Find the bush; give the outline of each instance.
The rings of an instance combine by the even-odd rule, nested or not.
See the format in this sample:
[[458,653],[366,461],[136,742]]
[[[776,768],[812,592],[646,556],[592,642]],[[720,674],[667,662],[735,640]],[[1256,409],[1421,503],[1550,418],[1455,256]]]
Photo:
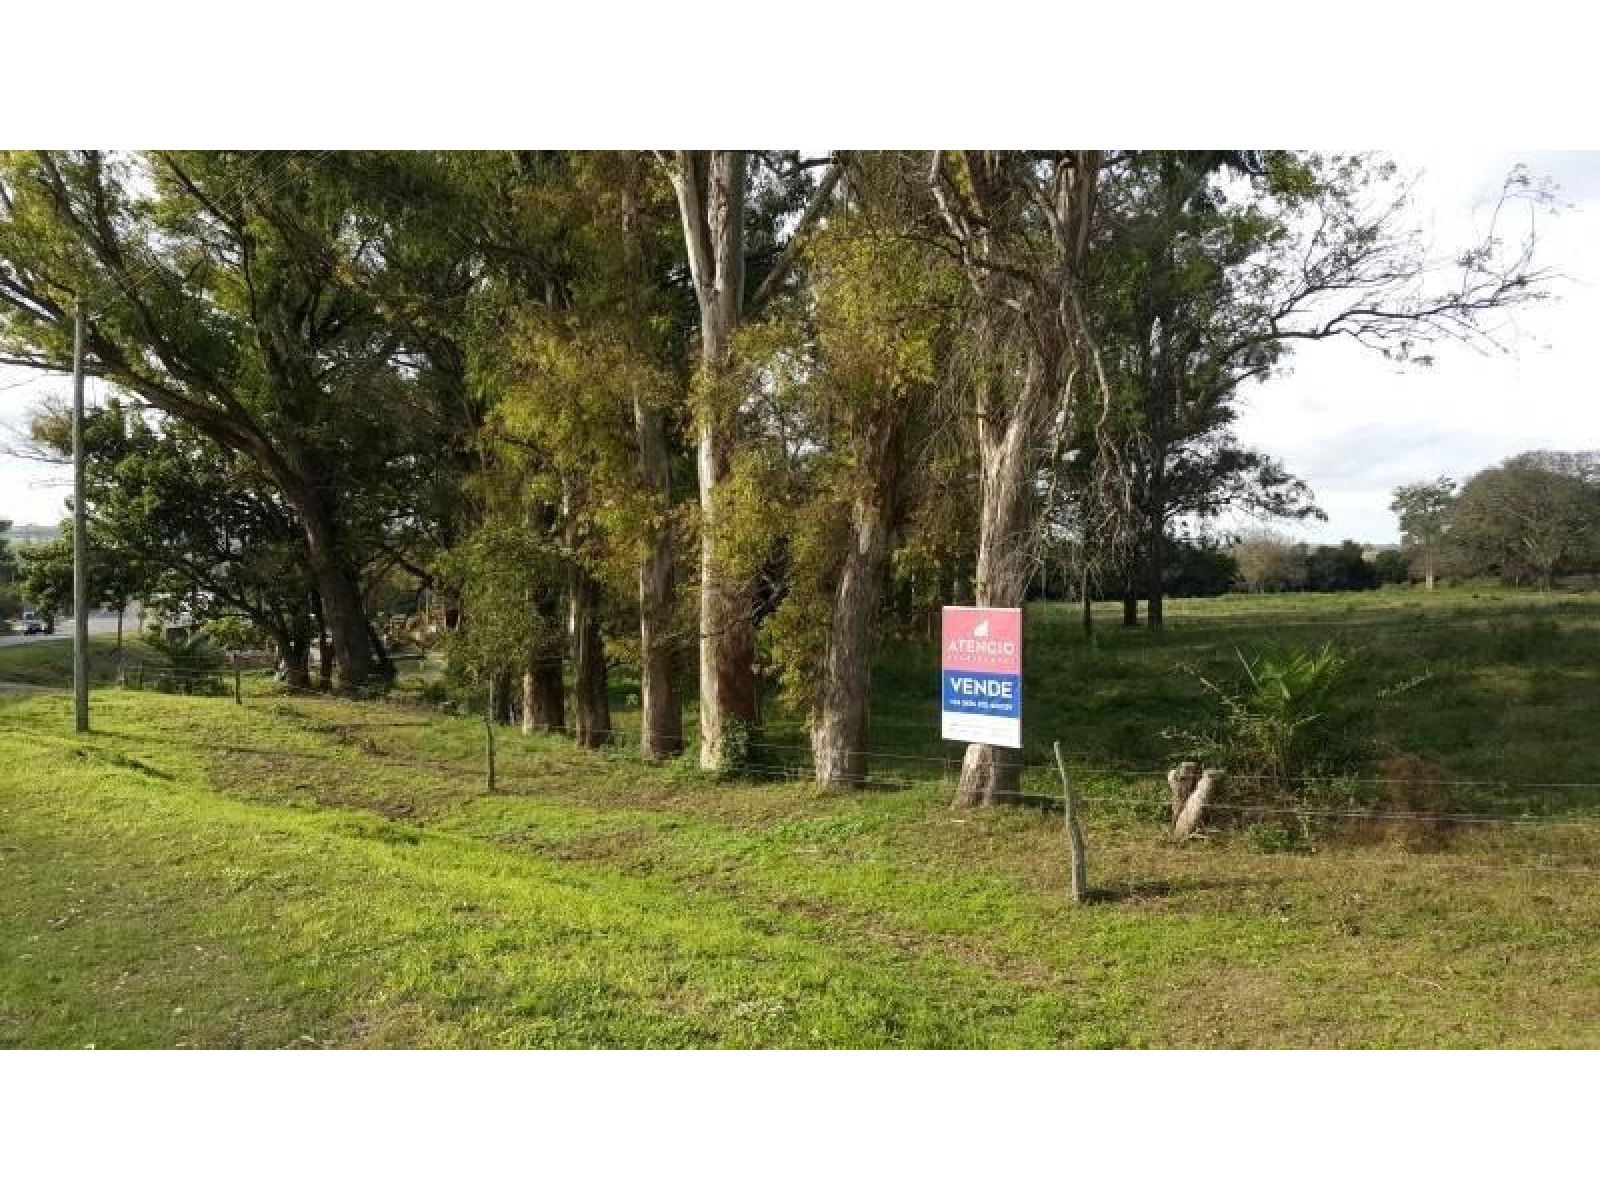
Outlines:
[[1185,754],[1200,759],[1206,766],[1226,769],[1234,779],[1230,790],[1283,796],[1298,794],[1310,777],[1330,777],[1356,768],[1370,758],[1370,707],[1354,703],[1344,686],[1351,659],[1327,643],[1315,651],[1239,658],[1242,673],[1234,680],[1219,683],[1193,671],[1205,689],[1220,702],[1220,714],[1208,728],[1168,732]]

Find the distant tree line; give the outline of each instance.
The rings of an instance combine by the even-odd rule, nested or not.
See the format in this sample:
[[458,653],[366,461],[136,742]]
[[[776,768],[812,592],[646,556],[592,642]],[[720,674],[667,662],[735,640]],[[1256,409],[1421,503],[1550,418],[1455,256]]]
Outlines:
[[1600,573],[1600,452],[1541,451],[1518,454],[1457,484],[1447,477],[1397,488],[1391,508],[1399,516],[1405,550],[1415,572],[1430,588],[1437,577],[1460,579],[1493,576],[1511,585],[1549,588],[1565,577]]

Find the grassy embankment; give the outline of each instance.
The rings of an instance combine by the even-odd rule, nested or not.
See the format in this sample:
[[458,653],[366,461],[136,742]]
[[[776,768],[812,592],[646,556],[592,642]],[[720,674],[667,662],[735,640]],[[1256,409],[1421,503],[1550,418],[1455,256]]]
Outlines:
[[[1600,1045],[1600,830],[1582,825],[1468,828],[1438,853],[1408,854],[1386,844],[1325,846],[1315,854],[1265,854],[1234,833],[1182,848],[1163,845],[1159,823],[1104,804],[1088,814],[1094,904],[1066,905],[1060,828],[1049,814],[1020,810],[951,814],[937,779],[900,791],[825,796],[797,783],[706,782],[692,772],[579,753],[557,738],[502,737],[502,792],[483,794],[475,723],[396,707],[257,695],[248,703],[106,690],[96,694],[95,733],[74,739],[64,695],[9,693],[0,706],[0,1046],[567,1045]],[[1596,712],[1600,601],[1376,596],[1339,604],[1246,600],[1177,606],[1167,635],[1106,629],[1093,648],[1075,640],[1070,612],[1046,608],[1031,615],[1030,722],[1042,745],[1054,734],[1105,768],[1162,759],[1159,732],[1192,697],[1175,660],[1224,663],[1238,644],[1347,638],[1375,683],[1432,663],[1431,694],[1385,719],[1389,736],[1464,773],[1547,781],[1592,776],[1600,750],[1581,741]],[[885,658],[878,728],[927,714],[930,649],[897,647]],[[1096,793],[1132,799],[1148,783],[1104,775]]]

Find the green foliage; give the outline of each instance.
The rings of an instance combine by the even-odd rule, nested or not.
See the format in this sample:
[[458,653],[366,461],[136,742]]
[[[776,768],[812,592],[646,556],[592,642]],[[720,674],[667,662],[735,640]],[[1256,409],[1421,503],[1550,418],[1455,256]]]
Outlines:
[[1306,585],[1309,590],[1332,592],[1367,590],[1378,586],[1379,580],[1374,564],[1367,562],[1360,544],[1347,539],[1337,546],[1320,546],[1311,551],[1306,560]]
[[1195,676],[1221,708],[1214,727],[1168,734],[1184,753],[1198,758],[1207,766],[1224,768],[1241,781],[1242,790],[1289,794],[1302,790],[1303,779],[1340,774],[1359,765],[1370,756],[1370,733],[1364,714],[1341,689],[1352,660],[1329,642],[1312,651],[1297,650],[1275,654],[1237,655],[1240,671],[1234,680],[1217,681],[1195,671]]
[[1217,596],[1227,592],[1238,578],[1238,566],[1233,554],[1223,545],[1202,541],[1176,541],[1170,547],[1163,575],[1163,588],[1167,595],[1177,597]]
[[1590,570],[1600,565],[1600,481],[1588,472],[1582,457],[1533,453],[1508,460],[1498,467],[1480,472],[1467,481],[1449,509],[1448,545],[1459,572],[1466,575],[1497,574],[1512,584],[1548,587],[1563,573]]
[[1412,558],[1403,550],[1386,549],[1379,552],[1375,557],[1372,564],[1378,585],[1404,584],[1409,580],[1412,567]]
[[481,685],[501,674],[511,671],[517,679],[531,657],[562,637],[560,627],[545,616],[547,609],[538,603],[540,593],[559,587],[560,551],[526,522],[486,521],[435,563],[440,577],[460,598],[463,616],[459,627],[446,635],[445,646],[452,666],[474,685]]

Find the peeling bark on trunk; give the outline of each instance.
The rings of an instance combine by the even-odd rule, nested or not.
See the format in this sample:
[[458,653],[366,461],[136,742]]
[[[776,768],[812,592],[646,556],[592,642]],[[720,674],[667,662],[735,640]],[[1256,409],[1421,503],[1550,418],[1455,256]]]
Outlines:
[[859,490],[852,506],[851,533],[835,594],[824,667],[811,733],[816,782],[831,787],[856,785],[868,774],[865,756],[870,685],[873,621],[878,612],[884,571],[890,540],[890,519],[897,477],[905,406],[895,404],[865,431],[859,459]]
[[[981,501],[975,603],[980,606],[1017,607],[1023,603],[1030,563],[1031,506],[1029,454],[1042,420],[1056,398],[1052,370],[1035,356],[1029,363],[1021,393],[1008,419],[1000,422],[986,415],[993,409],[987,404],[980,419]],[[1020,789],[1021,759],[1017,750],[974,743],[965,752],[960,780],[953,803],[957,807],[988,805]]]
[[[933,152],[928,180],[941,217],[956,246],[980,307],[979,318],[1016,351],[1020,378],[1008,375],[1016,394],[992,378],[976,398],[981,477],[976,604],[1008,607],[1021,606],[1032,562],[1034,452],[1046,450],[1080,366],[1109,405],[1109,390],[1093,351],[1079,289],[1091,250],[1096,189],[1102,158],[1098,151],[1062,151],[1044,172],[1037,158],[1022,164],[1004,152]],[[957,806],[988,804],[1020,788],[1020,755],[1012,750],[973,743],[967,749],[954,801]],[[1048,231],[1049,253],[1041,256],[1039,231]]]
[[741,315],[745,264],[743,225],[747,164],[742,151],[679,152],[678,168],[673,174],[700,316],[700,403],[697,457],[701,526],[699,645],[700,682],[700,763],[707,770],[724,766],[724,740],[731,722],[753,727],[758,719],[754,656],[754,631],[747,584],[730,579],[720,549],[724,527],[720,490],[731,472],[731,407],[725,395],[733,338]]

